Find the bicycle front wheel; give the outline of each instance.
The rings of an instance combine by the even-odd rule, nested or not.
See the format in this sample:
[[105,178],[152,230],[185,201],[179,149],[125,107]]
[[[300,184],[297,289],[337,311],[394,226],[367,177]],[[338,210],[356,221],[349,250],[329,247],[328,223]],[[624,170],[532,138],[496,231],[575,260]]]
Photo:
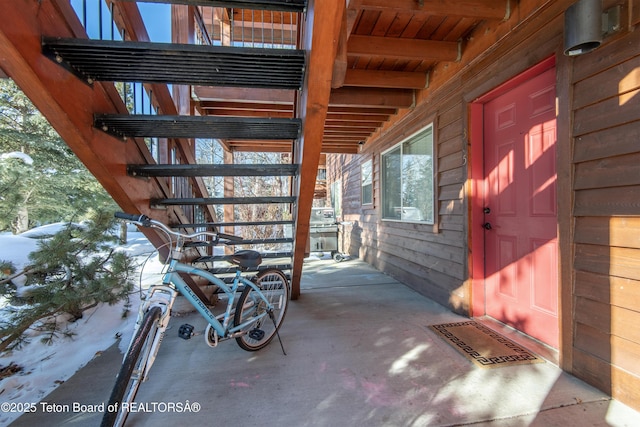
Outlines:
[[245,334],[236,338],[238,345],[246,351],[257,351],[268,345],[280,327],[285,315],[290,295],[288,280],[282,271],[275,269],[268,269],[261,272],[256,276],[255,283],[269,302],[273,307],[271,312],[267,312],[267,305],[255,289],[249,286],[245,287],[237,303],[234,318],[234,325],[237,326],[253,318],[266,313],[266,315],[249,324],[244,330]]
[[128,415],[130,405],[135,399],[140,383],[144,380],[143,376],[149,357],[152,345],[159,326],[158,320],[162,313],[162,309],[156,305],[145,314],[133,340],[130,345],[108,402],[108,406],[103,417],[101,427],[123,426]]

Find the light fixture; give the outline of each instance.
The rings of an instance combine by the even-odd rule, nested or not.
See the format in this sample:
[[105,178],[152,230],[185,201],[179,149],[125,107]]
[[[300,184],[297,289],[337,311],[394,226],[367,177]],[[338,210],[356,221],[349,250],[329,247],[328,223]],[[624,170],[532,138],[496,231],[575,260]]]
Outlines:
[[564,16],[565,20],[564,33],[564,53],[568,56],[575,56],[584,54],[592,51],[600,46],[602,42],[602,0],[579,0],[568,8],[565,12]]

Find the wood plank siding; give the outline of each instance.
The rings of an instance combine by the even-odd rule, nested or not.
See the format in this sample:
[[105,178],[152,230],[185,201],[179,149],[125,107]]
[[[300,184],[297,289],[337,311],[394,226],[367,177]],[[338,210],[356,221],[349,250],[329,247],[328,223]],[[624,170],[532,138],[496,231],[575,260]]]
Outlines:
[[574,374],[625,402],[635,402],[636,408],[640,395],[639,371],[637,362],[640,358],[640,113],[640,31],[636,30],[602,47],[592,59],[587,56],[575,59],[571,84],[573,95],[573,118],[574,218],[575,222],[574,239],[573,285],[575,305],[574,334]]
[[[359,256],[379,269],[399,279],[444,305],[448,305],[462,313],[468,312],[467,299],[461,286],[466,276],[466,234],[464,201],[462,197],[466,176],[463,171],[465,147],[461,122],[463,107],[461,98],[441,104],[441,113],[436,116],[430,108],[417,108],[399,124],[389,129],[388,133],[366,146],[361,155],[327,155],[328,178],[332,183],[341,178],[343,189],[342,214],[344,238],[348,245],[343,250],[353,256]],[[380,220],[380,153],[431,123],[435,124],[434,129],[438,170],[437,233],[432,225]],[[360,161],[373,160],[374,194],[372,205],[361,205]]]
[[[602,47],[587,55],[569,58],[563,55],[564,10],[574,1],[519,2],[506,22],[482,22],[469,36],[475,43],[460,63],[438,65],[430,72],[429,87],[416,92],[416,104],[389,121],[362,146],[359,154],[327,154],[327,185],[340,181],[342,188],[342,250],[360,258],[439,303],[467,316],[477,315],[482,310],[473,306],[473,228],[482,226],[473,218],[474,200],[471,109],[475,100],[550,57],[555,61],[558,114],[557,177],[560,301],[560,331],[559,366],[636,409],[640,409],[640,286],[640,34],[638,12],[640,1],[603,1],[604,8],[622,4],[623,29],[604,39]],[[436,225],[381,220],[381,153],[433,122],[437,159],[437,207]],[[373,205],[361,204],[360,166],[370,159],[373,164]]]

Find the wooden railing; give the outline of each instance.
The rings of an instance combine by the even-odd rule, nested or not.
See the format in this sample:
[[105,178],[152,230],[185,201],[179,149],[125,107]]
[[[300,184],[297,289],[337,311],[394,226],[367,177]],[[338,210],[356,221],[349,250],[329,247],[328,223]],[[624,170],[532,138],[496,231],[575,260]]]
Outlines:
[[298,33],[300,17],[298,12],[258,11],[231,8],[198,6],[194,11],[195,27],[195,43],[199,44],[241,47],[262,47],[278,49],[295,49],[298,45]]

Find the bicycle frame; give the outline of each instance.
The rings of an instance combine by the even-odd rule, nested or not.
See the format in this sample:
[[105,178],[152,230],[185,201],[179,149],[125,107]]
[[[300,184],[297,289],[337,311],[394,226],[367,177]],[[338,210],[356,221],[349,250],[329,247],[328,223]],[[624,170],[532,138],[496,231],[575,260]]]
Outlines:
[[[221,338],[229,338],[250,324],[268,315],[268,311],[274,307],[265,298],[259,287],[249,280],[242,276],[242,271],[238,269],[231,286],[207,271],[180,262],[172,258],[169,263],[168,271],[163,275],[162,285],[152,285],[149,290],[150,292],[140,311],[138,321],[140,321],[143,313],[153,306],[160,306],[163,312],[159,320],[158,331],[149,350],[148,362],[142,374],[143,381],[153,365],[169,322],[172,306],[179,291],[207,321]],[[229,328],[229,323],[234,309],[235,296],[240,284],[252,287],[267,305],[268,310],[259,315],[251,318],[242,324]],[[224,314],[215,316],[206,305],[194,292],[178,274],[185,273],[199,276],[218,286],[228,297],[227,305]],[[222,317],[222,323],[218,318]]]
[[[194,239],[204,236],[212,237],[213,246],[223,240],[222,244],[242,240],[234,236],[208,231],[186,234],[173,231],[167,226],[144,215],[134,215],[116,211],[115,216],[142,227],[150,227],[158,229],[166,234],[170,252],[161,281],[151,285],[141,303],[135,328],[109,401],[109,407],[119,408],[120,402],[133,402],[140,383],[145,381],[158,353],[170,321],[173,304],[179,291],[206,321],[205,340],[210,347],[216,347],[219,341],[235,338],[239,346],[246,351],[257,351],[268,345],[274,336],[278,336],[278,329],[286,312],[289,290],[286,276],[278,269],[270,269],[258,273],[254,281],[243,276],[243,265],[259,265],[260,257],[258,252],[239,254],[229,262],[238,266],[231,285],[206,270],[180,262],[185,239]],[[214,314],[207,304],[185,281],[184,274],[197,276],[218,287],[228,297],[224,313]],[[121,424],[127,415],[123,405],[122,411],[106,412],[103,419],[103,425]],[[188,339],[193,327],[186,325],[179,335]],[[272,321],[263,324],[267,316]]]
[[[242,276],[242,272],[238,268],[232,285],[230,286],[214,275],[204,270],[182,263],[172,258],[169,264],[169,269],[163,278],[163,285],[173,284],[181,294],[187,298],[187,299],[215,330],[221,338],[227,337],[241,330],[256,320],[268,315],[268,311],[274,308],[265,297],[259,287],[249,280]],[[225,311],[223,323],[221,323],[205,304],[184,281],[178,274],[183,273],[200,276],[222,289],[228,298],[227,306]],[[231,316],[236,292],[241,284],[252,287],[257,293],[267,306],[267,310],[261,314],[239,325],[229,328],[228,323]]]

